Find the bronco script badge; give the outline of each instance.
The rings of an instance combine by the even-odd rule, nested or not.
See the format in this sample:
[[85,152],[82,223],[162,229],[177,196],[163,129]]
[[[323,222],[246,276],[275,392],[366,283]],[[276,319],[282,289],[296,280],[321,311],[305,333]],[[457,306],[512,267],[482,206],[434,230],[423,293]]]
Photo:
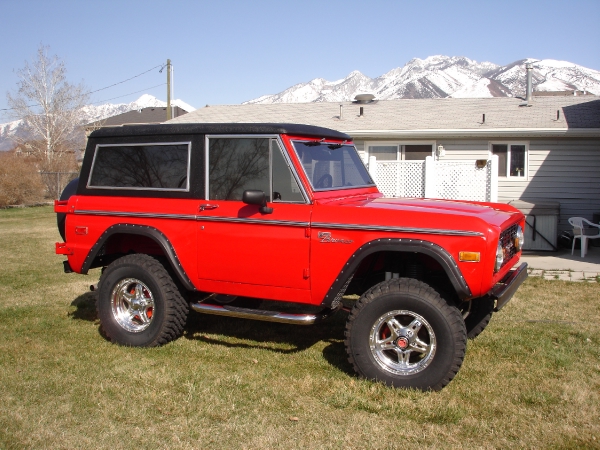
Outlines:
[[321,243],[336,243],[349,244],[353,242],[353,240],[341,239],[334,238],[332,237],[330,232],[319,232],[318,234],[318,238]]

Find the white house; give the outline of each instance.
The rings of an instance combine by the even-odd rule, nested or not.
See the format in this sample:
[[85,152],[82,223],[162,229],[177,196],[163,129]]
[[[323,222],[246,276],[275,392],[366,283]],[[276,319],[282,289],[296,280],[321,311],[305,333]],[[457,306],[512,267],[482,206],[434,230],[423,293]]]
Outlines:
[[[436,191],[417,184],[427,181],[426,160],[438,167],[434,180],[449,187],[462,185],[455,197],[466,197],[460,192],[477,191],[478,198],[506,202],[518,200],[536,204],[555,202],[558,212],[558,227],[545,232],[555,246],[557,231],[570,228],[567,218],[580,215],[591,220],[600,212],[600,98],[592,95],[550,96],[534,96],[528,103],[518,98],[467,98],[375,100],[335,103],[288,103],[208,106],[172,120],[168,123],[203,122],[244,122],[303,123],[336,129],[352,136],[358,150],[369,165],[381,190],[385,193],[390,181],[381,170],[391,171],[400,175],[392,181],[392,195],[440,197],[453,198],[452,191]],[[484,176],[483,181],[474,182],[477,167]],[[538,221],[541,233],[544,225]]]

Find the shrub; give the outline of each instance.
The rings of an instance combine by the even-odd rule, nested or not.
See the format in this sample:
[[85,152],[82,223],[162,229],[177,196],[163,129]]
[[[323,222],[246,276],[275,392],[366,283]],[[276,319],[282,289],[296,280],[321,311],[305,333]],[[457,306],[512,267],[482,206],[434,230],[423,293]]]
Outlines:
[[44,187],[41,177],[34,164],[25,157],[6,152],[0,155],[0,207],[10,205],[29,204],[41,201],[43,198]]

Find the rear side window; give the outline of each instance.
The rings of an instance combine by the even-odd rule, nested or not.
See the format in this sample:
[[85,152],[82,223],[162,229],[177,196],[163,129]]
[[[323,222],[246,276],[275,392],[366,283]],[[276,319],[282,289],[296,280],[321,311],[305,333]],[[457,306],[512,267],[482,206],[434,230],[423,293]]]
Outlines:
[[191,142],[177,143],[137,144],[121,145],[97,145],[87,187],[110,189],[120,188],[125,189],[189,191],[189,167]]

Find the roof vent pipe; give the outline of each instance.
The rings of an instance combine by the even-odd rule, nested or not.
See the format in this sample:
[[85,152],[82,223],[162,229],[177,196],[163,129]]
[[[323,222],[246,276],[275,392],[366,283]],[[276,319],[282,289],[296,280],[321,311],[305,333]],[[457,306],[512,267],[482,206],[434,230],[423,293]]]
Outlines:
[[359,116],[362,117],[364,116],[364,107],[361,106],[359,110]]
[[373,94],[357,94],[355,97],[355,101],[358,103],[369,103],[373,101],[375,97]]
[[343,105],[339,105],[340,107],[339,119],[342,120],[343,120]]
[[527,75],[526,82],[526,101],[529,105],[532,99],[532,76],[533,64],[531,63],[527,63],[526,66]]

